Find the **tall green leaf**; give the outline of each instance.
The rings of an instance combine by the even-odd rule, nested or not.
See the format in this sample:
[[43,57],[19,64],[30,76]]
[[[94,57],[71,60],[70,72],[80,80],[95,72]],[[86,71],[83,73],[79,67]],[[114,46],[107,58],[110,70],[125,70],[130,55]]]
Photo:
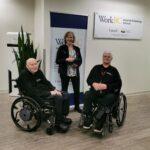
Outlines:
[[37,56],[37,48],[34,49],[33,43],[30,39],[30,35],[28,33],[24,34],[24,31],[22,25],[21,27],[21,32],[19,32],[18,37],[18,50],[13,49],[13,52],[15,56],[16,61],[19,74],[25,69],[26,61],[26,60],[30,58],[35,58],[36,60]]

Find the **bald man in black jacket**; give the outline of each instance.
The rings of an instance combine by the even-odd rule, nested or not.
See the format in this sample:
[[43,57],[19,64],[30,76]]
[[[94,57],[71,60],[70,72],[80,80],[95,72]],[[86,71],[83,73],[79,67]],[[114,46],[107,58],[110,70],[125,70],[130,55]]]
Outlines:
[[64,94],[62,93],[53,86],[50,81],[48,81],[44,75],[41,70],[39,70],[38,64],[36,59],[32,58],[29,58],[26,62],[26,66],[25,70],[21,73],[18,79],[19,83],[21,83],[22,90],[23,90],[26,96],[29,96],[33,98],[39,102],[40,103],[45,100],[53,101],[54,107],[55,107],[56,117],[56,129],[63,132],[67,131],[72,121],[70,118],[66,118],[69,112],[69,96],[66,94]]
[[[92,104],[93,102],[101,106],[109,106],[113,105],[118,96],[119,93],[122,85],[122,83],[119,72],[118,71],[115,67],[111,66],[112,56],[112,55],[110,52],[106,51],[103,54],[103,63],[100,65],[95,65],[90,72],[87,79],[87,83],[90,87],[90,90],[85,93],[84,102],[84,107],[83,111],[86,116],[86,119],[85,117],[83,128],[88,129],[90,129],[92,125]],[[97,122],[94,131],[99,133],[102,132],[102,128],[105,120],[106,118],[106,114],[104,114],[101,118],[101,120]]]

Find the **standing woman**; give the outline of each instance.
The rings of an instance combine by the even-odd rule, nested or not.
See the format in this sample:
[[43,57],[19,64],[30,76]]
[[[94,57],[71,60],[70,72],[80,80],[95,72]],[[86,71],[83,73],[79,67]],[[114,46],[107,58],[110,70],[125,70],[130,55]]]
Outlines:
[[80,102],[79,104],[80,86],[80,79],[79,68],[82,62],[82,56],[81,58],[80,48],[74,45],[75,40],[75,36],[73,32],[69,31],[65,34],[64,38],[65,44],[60,46],[58,50],[56,58],[56,62],[59,66],[59,70],[58,71],[60,75],[62,88],[62,91],[68,91],[68,89],[69,81],[71,80],[73,86],[74,94],[74,100],[75,110],[81,113],[81,110],[79,106]]

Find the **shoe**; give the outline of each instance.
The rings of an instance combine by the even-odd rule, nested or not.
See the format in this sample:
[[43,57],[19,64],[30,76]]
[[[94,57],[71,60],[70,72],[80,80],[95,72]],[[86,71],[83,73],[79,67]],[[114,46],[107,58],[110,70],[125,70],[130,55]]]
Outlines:
[[50,135],[54,134],[54,131],[52,127],[48,127],[46,130],[46,132],[49,136]]
[[96,133],[97,133],[101,134],[103,131],[103,127],[101,122],[100,121],[100,120],[96,122],[96,125],[93,131]]
[[76,106],[74,110],[80,113],[82,113],[82,110],[80,108],[76,108]]
[[64,123],[60,123],[60,124],[55,125],[56,130],[59,132],[64,133],[68,131],[69,127],[70,126]]
[[73,119],[69,118],[64,117],[63,122],[64,123],[68,125],[71,125],[72,124],[72,120]]
[[92,118],[90,116],[86,116],[84,120],[83,127],[85,129],[90,129],[92,126]]
[[100,128],[96,128],[93,130],[95,133],[102,134],[103,130],[103,128],[99,129]]

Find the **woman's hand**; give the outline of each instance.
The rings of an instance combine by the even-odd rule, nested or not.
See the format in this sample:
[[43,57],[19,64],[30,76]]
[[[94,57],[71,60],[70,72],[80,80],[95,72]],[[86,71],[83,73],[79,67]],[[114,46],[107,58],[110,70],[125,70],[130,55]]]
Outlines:
[[72,62],[76,59],[72,57],[69,57],[65,59],[67,60],[65,61],[70,62]]

